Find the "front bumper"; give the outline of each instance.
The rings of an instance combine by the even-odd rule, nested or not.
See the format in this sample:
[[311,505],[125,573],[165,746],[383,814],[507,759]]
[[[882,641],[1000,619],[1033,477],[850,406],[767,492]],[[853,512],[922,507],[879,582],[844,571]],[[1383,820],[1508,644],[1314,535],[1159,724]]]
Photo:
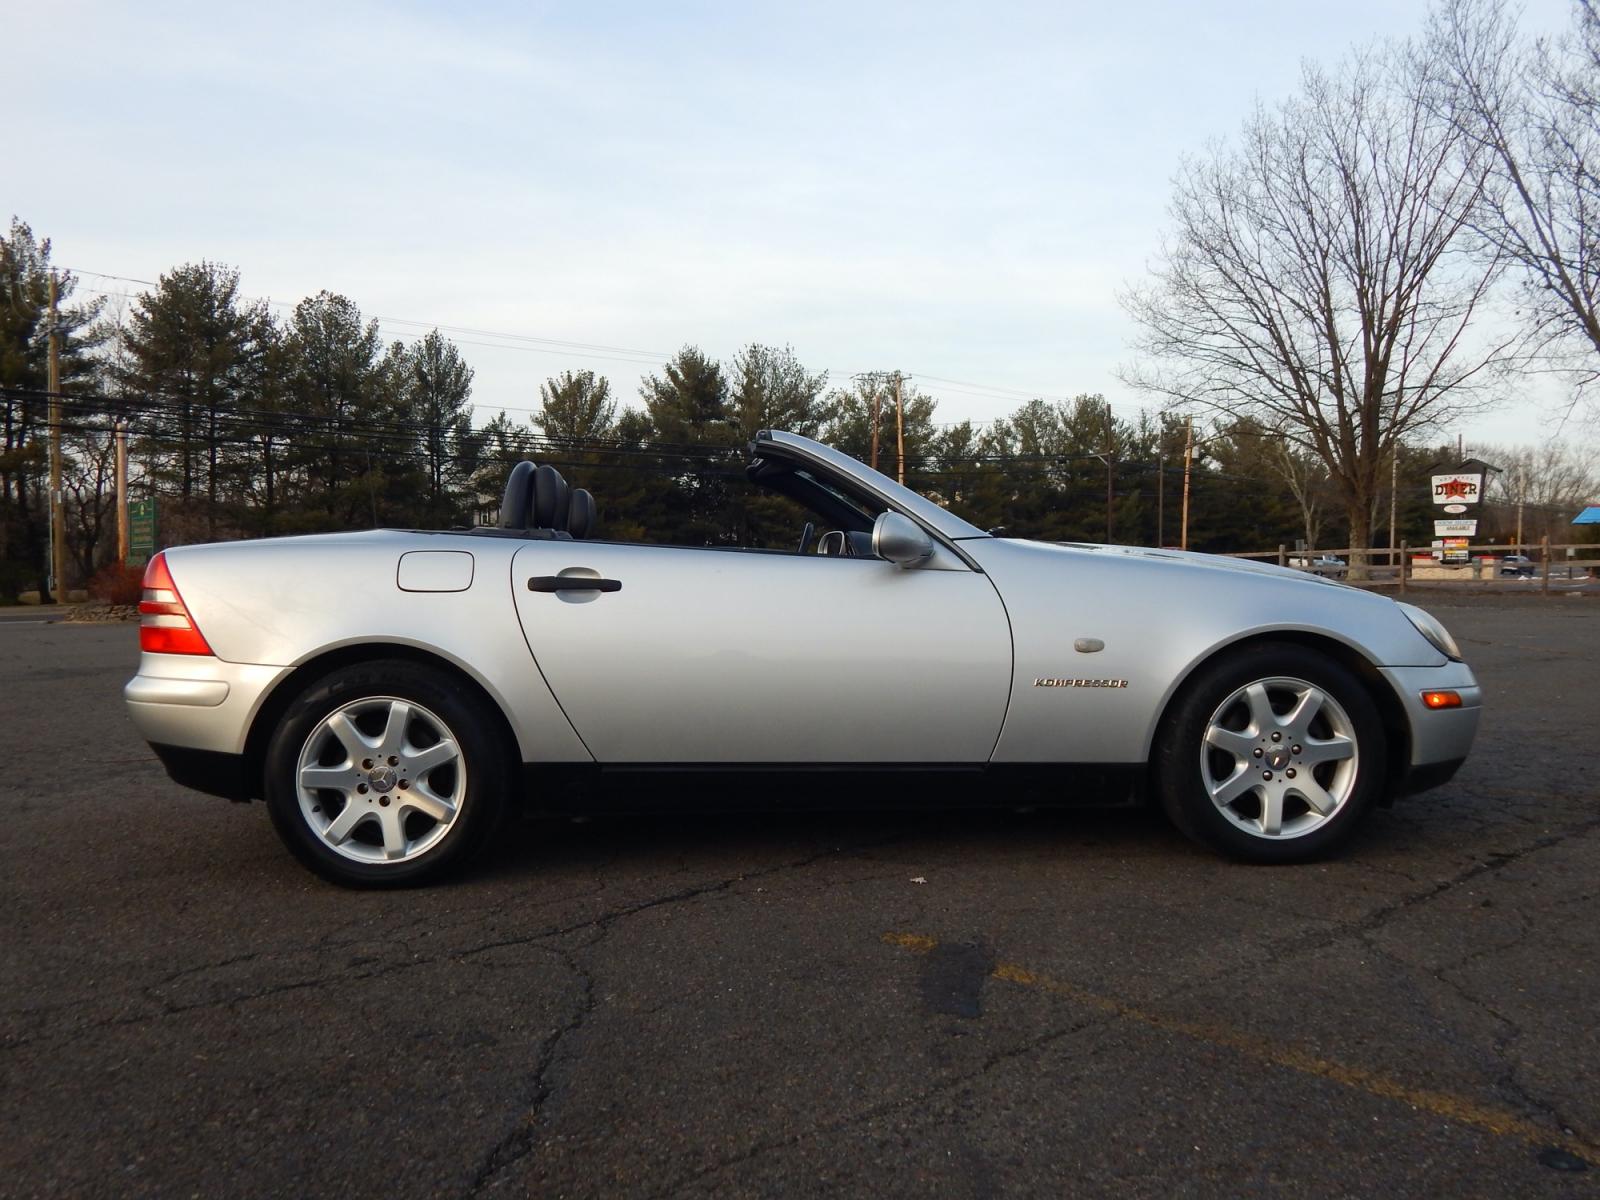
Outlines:
[[[1402,705],[1410,730],[1410,754],[1401,790],[1409,794],[1449,781],[1469,753],[1476,734],[1482,711],[1482,689],[1467,664],[1448,662],[1440,667],[1386,667],[1378,669],[1394,690]],[[1430,709],[1422,701],[1424,691],[1452,690],[1460,694],[1462,701],[1460,708]]]

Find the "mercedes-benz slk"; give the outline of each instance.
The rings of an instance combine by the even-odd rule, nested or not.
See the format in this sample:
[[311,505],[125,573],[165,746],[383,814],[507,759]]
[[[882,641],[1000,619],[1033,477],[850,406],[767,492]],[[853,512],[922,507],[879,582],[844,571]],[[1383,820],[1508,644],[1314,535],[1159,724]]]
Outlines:
[[508,479],[497,525],[458,531],[380,530],[171,548],[150,561],[141,608],[141,663],[125,694],[132,720],[178,782],[235,799],[263,799],[284,842],[309,868],[357,886],[416,882],[465,863],[516,805],[583,807],[587,796],[658,797],[651,776],[748,775],[855,804],[886,789],[841,789],[850,775],[937,777],[939,803],[1061,803],[1154,797],[1184,832],[1236,858],[1276,863],[1317,857],[1343,842],[1371,807],[1449,779],[1468,753],[1480,715],[1481,690],[1446,629],[1423,610],[1300,571],[1190,553],[996,537],[844,454],[805,437],[765,430],[750,445],[747,485],[786,498],[802,516],[792,549],[668,546],[605,539],[597,499],[547,465],[518,464]]

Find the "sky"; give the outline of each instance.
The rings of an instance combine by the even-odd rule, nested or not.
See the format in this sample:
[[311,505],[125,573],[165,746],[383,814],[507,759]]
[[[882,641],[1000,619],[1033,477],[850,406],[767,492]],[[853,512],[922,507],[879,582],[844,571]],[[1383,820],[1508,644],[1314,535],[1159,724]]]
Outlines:
[[[394,339],[445,328],[473,367],[479,413],[535,411],[540,381],[564,369],[594,369],[634,404],[640,379],[685,343],[726,359],[751,340],[784,345],[839,386],[855,371],[902,369],[939,401],[939,422],[1001,417],[1030,397],[1102,392],[1125,415],[1154,404],[1117,377],[1134,356],[1118,292],[1143,281],[1165,225],[1171,180],[1182,159],[1235,132],[1253,104],[1291,93],[1304,59],[1332,60],[1351,44],[1421,31],[1426,0],[1230,0],[1128,4],[753,3],[195,4],[0,0],[12,110],[0,172],[0,206],[30,223],[88,288],[128,293],[177,264],[206,258],[239,268],[243,292],[287,306],[323,288],[348,295]],[[1452,428],[1470,441],[1531,442],[1565,394],[1546,382]],[[1524,29],[1552,33],[1567,25],[1568,0],[1527,0]]]

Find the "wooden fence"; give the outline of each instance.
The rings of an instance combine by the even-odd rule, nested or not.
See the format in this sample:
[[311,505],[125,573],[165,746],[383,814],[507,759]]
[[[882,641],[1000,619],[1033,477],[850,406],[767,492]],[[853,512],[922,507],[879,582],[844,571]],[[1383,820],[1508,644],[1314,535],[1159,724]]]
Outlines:
[[[1493,585],[1511,583],[1517,576],[1500,576],[1498,560],[1508,554],[1522,554],[1534,559],[1534,571],[1542,592],[1549,593],[1551,578],[1582,579],[1600,576],[1600,544],[1553,544],[1545,537],[1536,545],[1495,544],[1471,546],[1472,563],[1446,566],[1433,557],[1435,546],[1412,547],[1403,541],[1398,548],[1342,548],[1299,551],[1281,543],[1276,550],[1232,553],[1225,556],[1275,562],[1282,567],[1331,555],[1345,560],[1350,571],[1379,570],[1384,574],[1348,582],[1370,585],[1396,585],[1402,594],[1412,587],[1434,584],[1470,584]],[[1495,569],[1486,576],[1482,573],[1489,563],[1480,561],[1493,556]],[[1428,575],[1418,578],[1417,567],[1425,567]],[[1433,575],[1435,570],[1451,574]]]

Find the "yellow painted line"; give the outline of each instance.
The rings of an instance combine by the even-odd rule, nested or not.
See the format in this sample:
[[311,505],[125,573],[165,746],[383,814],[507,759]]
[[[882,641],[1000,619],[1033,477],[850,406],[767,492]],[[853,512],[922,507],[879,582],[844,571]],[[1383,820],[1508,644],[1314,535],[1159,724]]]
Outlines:
[[[1151,1011],[1011,963],[1000,962],[992,969],[991,978],[1047,993],[1152,1029],[1176,1034],[1231,1051],[1249,1059],[1320,1078],[1388,1100],[1397,1101],[1439,1117],[1500,1136],[1516,1138],[1538,1146],[1555,1146],[1594,1165],[1600,1165],[1600,1147],[1557,1130],[1547,1129],[1506,1110],[1486,1106],[1454,1094],[1413,1086],[1378,1071],[1334,1062],[1289,1045],[1277,1045],[1223,1026],[1198,1023]],[[893,932],[882,935],[884,942],[922,955],[938,947],[937,940],[923,935]]]

